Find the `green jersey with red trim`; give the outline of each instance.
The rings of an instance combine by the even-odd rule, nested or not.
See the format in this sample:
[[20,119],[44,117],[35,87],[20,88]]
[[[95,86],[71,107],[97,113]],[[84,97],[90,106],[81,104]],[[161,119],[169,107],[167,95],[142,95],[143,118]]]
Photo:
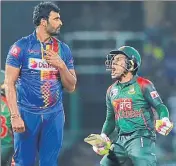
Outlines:
[[135,76],[134,76],[132,80],[126,83],[115,82],[114,84],[113,84],[108,88],[106,97],[107,113],[106,120],[103,126],[102,132],[108,135],[112,133],[115,128],[119,129],[120,134],[121,133],[129,133],[142,129],[148,130],[155,131],[155,118],[153,110],[153,108],[155,109],[156,108],[163,103],[161,99],[152,82],[148,80],[141,77]]
[[1,96],[1,116],[0,114],[1,122],[1,133],[0,131],[1,145],[2,145],[5,146],[3,145],[12,146],[13,144],[13,136],[11,127],[10,114],[6,99],[4,96]]

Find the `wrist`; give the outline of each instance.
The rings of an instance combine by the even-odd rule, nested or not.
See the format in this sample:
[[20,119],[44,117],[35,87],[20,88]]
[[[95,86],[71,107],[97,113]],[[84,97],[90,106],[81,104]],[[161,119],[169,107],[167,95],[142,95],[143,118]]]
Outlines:
[[61,71],[65,70],[66,66],[64,62],[63,63],[59,63],[57,66],[57,70]]
[[108,136],[104,133],[101,133],[102,138],[103,137],[107,137]]
[[13,119],[13,118],[17,118],[21,116],[20,115],[19,113],[11,113],[10,117]]
[[110,141],[109,137],[104,133],[101,133],[101,137],[107,142],[111,142]]
[[168,117],[162,117],[161,120],[166,121],[170,121]]

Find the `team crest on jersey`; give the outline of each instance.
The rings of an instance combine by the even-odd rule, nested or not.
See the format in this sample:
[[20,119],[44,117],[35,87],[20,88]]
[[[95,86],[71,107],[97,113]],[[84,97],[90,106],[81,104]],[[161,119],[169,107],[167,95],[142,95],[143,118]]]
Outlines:
[[57,71],[52,65],[48,64],[45,60],[34,58],[29,58],[29,66],[28,64],[29,69],[39,70],[46,71]]
[[128,94],[135,94],[136,93],[134,87],[134,85],[132,85],[128,88],[130,88],[128,92]]
[[118,89],[113,89],[110,93],[110,97],[115,97],[118,93]]
[[15,45],[13,46],[12,47],[10,51],[10,54],[14,56],[14,57],[18,57],[19,53],[21,52],[21,48]]

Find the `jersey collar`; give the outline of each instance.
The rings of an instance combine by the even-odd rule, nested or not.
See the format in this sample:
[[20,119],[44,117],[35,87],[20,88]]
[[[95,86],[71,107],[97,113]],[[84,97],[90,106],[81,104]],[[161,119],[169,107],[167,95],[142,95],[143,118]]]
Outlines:
[[120,81],[116,82],[123,87],[126,86],[133,84],[135,82],[136,82],[138,75],[135,75],[130,81],[123,83],[118,82]]
[[[32,34],[32,35],[35,41],[39,42],[40,43],[41,43],[38,39],[36,34],[36,30],[35,29],[33,33]],[[44,44],[53,44],[53,38],[51,37],[49,41],[46,43],[42,43]]]

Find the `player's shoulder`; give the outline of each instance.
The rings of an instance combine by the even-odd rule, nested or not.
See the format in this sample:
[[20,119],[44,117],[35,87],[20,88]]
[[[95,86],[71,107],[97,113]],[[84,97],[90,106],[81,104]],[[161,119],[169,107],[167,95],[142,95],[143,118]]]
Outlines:
[[21,37],[21,38],[16,41],[13,45],[15,45],[19,47],[23,47],[28,44],[29,44],[30,40],[32,39],[32,35],[30,34],[31,35]]
[[113,83],[108,87],[107,92],[107,94],[109,94],[115,85],[118,84],[118,81],[117,81]]
[[137,80],[136,80],[138,84],[142,87],[143,87],[147,85],[152,85],[153,84],[149,79],[142,77],[137,77]]
[[64,51],[69,51],[70,49],[68,45],[64,42],[58,39],[55,38],[53,39],[57,40],[60,45],[63,50],[64,48]]

